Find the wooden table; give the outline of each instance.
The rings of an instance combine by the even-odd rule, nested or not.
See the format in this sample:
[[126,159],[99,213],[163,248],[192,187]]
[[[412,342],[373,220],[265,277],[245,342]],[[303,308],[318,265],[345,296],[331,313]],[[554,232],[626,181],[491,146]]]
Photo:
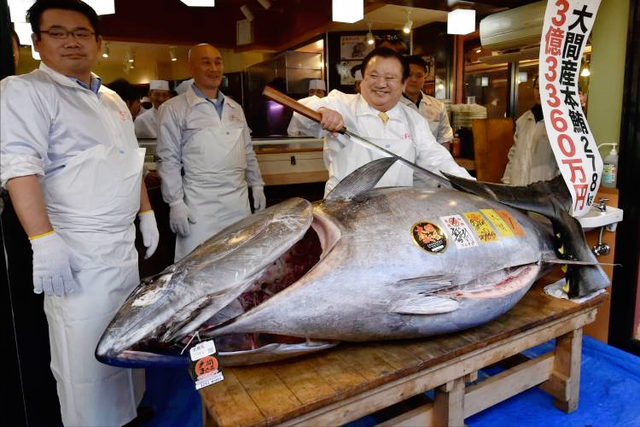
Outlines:
[[[435,388],[435,400],[390,419],[383,425],[441,425],[462,426],[466,418],[536,385],[554,396],[558,407],[568,413],[577,408],[580,379],[580,364],[583,327],[594,320],[599,304],[608,297],[604,294],[582,304],[549,297],[542,290],[543,284],[538,282],[512,310],[490,323],[459,333],[428,339],[363,343],[344,343],[333,349],[317,354],[270,364],[224,369],[225,380],[201,391],[206,426],[260,426],[280,424],[285,425],[326,426],[341,425]],[[557,337],[555,351],[530,360],[519,353]],[[477,382],[477,370],[502,361],[512,367],[499,374]]]

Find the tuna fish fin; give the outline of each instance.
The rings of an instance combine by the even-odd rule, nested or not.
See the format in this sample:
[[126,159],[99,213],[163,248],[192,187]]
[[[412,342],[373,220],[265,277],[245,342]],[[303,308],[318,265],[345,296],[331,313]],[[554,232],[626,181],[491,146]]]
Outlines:
[[561,176],[549,181],[540,181],[525,187],[514,187],[500,184],[475,181],[457,177],[444,173],[455,188],[516,208],[538,213],[548,218],[552,223],[555,235],[559,238],[558,249],[563,248],[563,257],[572,260],[577,260],[589,263],[591,265],[570,265],[566,275],[570,285],[569,297],[581,297],[610,285],[610,281],[598,263],[587,243],[580,222],[569,214],[572,202],[571,196]]
[[325,201],[335,201],[356,199],[360,195],[374,188],[377,183],[387,171],[397,160],[392,157],[384,157],[370,162],[357,169],[346,177],[325,197]]
[[414,296],[409,298],[394,301],[391,306],[391,311],[400,314],[407,314],[424,315],[448,313],[458,309],[460,304],[457,300],[448,297],[432,296]]

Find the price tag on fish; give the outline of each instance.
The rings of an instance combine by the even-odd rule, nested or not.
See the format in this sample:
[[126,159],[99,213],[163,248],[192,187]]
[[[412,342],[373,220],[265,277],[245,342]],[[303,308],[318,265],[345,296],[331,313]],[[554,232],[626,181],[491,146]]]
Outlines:
[[216,348],[213,340],[209,340],[198,343],[190,349],[191,366],[196,390],[198,390],[224,380],[224,377],[222,373]]

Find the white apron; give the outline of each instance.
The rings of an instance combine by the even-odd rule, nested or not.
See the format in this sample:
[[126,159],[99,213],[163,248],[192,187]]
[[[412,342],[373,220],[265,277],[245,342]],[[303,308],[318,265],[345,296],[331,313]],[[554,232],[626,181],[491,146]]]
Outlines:
[[245,142],[243,136],[243,127],[240,123],[216,126],[205,128],[193,135],[184,145],[182,151],[182,160],[184,168],[183,185],[185,202],[196,223],[191,224],[191,233],[188,237],[176,236],[175,262],[180,260],[203,242],[226,227],[246,217],[251,214],[248,196],[248,188],[245,176],[247,166]]
[[78,154],[59,172],[46,177],[43,183],[43,190],[49,216],[53,227],[79,259],[82,270],[73,274],[80,288],[73,293],[62,297],[45,296],[44,307],[48,320],[51,350],[51,368],[57,382],[57,389],[61,404],[62,420],[65,426],[120,426],[135,418],[137,404],[131,370],[108,366],[97,361],[93,355],[99,339],[121,305],[138,283],[137,254],[134,246],[135,234],[134,220],[139,207],[144,149],[123,150],[113,146],[99,145]]

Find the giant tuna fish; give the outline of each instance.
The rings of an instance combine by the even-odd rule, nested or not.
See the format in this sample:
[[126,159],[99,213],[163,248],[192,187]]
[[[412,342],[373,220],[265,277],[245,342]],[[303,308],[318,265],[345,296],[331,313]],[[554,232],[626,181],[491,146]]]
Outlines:
[[[368,163],[341,182],[325,200],[313,204],[299,197],[285,201],[233,224],[157,275],[143,280],[122,306],[100,340],[95,354],[100,361],[119,366],[187,363],[185,348],[196,335],[200,339],[214,338],[225,365],[256,364],[330,348],[340,342],[415,338],[463,330],[492,320],[514,306],[549,264],[558,262],[554,234],[564,235],[564,253],[572,254],[576,264],[595,264],[595,259],[587,247],[581,229],[565,211],[567,200],[561,200],[567,189],[562,182],[541,183],[530,188],[511,188],[449,177],[455,186],[466,191],[409,187],[374,189],[374,185],[395,159],[387,158]],[[608,280],[598,265],[576,266],[572,278],[572,294],[583,294],[608,285]],[[555,228],[501,203],[501,199],[511,205],[548,215]]]

